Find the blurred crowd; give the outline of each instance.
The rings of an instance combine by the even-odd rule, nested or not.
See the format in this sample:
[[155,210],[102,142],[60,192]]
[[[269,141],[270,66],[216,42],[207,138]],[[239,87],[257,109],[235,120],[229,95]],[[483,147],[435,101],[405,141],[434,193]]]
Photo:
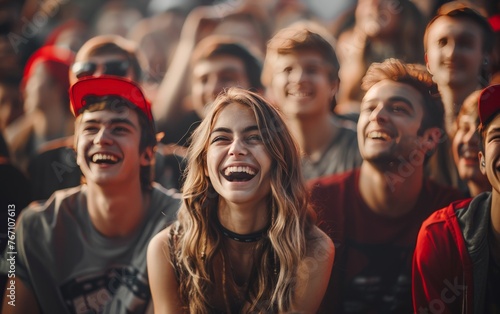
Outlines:
[[[166,0],[0,0],[0,197],[2,204],[13,203],[20,209],[32,201],[47,199],[57,190],[80,185],[81,177],[74,150],[74,117],[69,107],[68,88],[82,78],[104,74],[129,78],[138,83],[151,103],[159,144],[155,154],[154,179],[168,189],[181,190],[189,137],[206,114],[205,109],[223,89],[237,86],[257,92],[283,112],[288,126],[300,149],[305,181],[358,168],[366,158],[358,149],[357,123],[363,116],[363,99],[369,89],[366,76],[371,66],[392,58],[416,65],[430,77],[436,88],[430,87],[427,94],[439,97],[444,109],[443,113],[430,111],[428,115],[443,116],[442,131],[435,147],[423,163],[425,176],[443,186],[456,189],[465,196],[475,196],[492,188],[485,175],[480,173],[477,157],[479,149],[477,101],[481,90],[491,84],[500,83],[500,39],[500,5],[498,1],[481,0],[467,5],[478,14],[448,15],[447,11],[462,11],[455,6],[447,9],[445,0],[255,0],[192,0],[186,1]],[[313,97],[316,108],[297,108],[293,95],[297,97]],[[311,80],[311,87],[290,88],[285,85],[294,80]],[[312,31],[323,39],[309,37]],[[425,217],[420,217],[418,228]]]
[[[79,184],[79,172],[70,151],[59,151],[57,159],[50,164],[53,156],[42,156],[46,152],[62,146],[71,147],[73,118],[68,108],[67,90],[76,70],[80,76],[98,71],[121,75],[131,70],[132,78],[141,84],[152,104],[162,145],[159,150],[170,156],[172,152],[182,155],[188,136],[203,115],[203,107],[224,88],[241,82],[241,72],[249,76],[248,86],[271,98],[276,97],[261,81],[261,67],[266,54],[266,44],[280,29],[298,22],[314,23],[335,48],[340,68],[338,75],[340,84],[330,107],[342,126],[355,127],[362,97],[361,80],[370,64],[394,57],[406,62],[425,64],[424,49],[424,32],[427,24],[443,1],[353,0],[336,1],[304,0],[249,1],[241,0],[219,1],[120,1],[6,0],[0,2],[0,128],[4,143],[1,153],[27,180],[30,185],[22,198],[31,200],[47,198],[57,188]],[[487,47],[482,82],[475,81],[457,95],[443,87],[439,89],[446,107],[450,107],[445,117],[448,134],[454,135],[454,121],[460,105],[470,93],[496,79],[495,73],[500,67],[499,48]],[[158,180],[168,187],[180,188],[177,178],[180,174],[177,159],[165,161],[175,166],[159,168]],[[489,20],[495,31],[500,31],[499,8],[495,1],[480,1],[473,4]],[[459,186],[458,178],[452,168],[447,175],[434,177],[439,181]],[[228,62],[245,68],[239,73],[221,69],[230,67]],[[97,64],[104,61],[117,61],[104,64],[106,68],[99,70]],[[113,42],[117,49],[101,47]],[[54,183],[47,183],[47,171]]]

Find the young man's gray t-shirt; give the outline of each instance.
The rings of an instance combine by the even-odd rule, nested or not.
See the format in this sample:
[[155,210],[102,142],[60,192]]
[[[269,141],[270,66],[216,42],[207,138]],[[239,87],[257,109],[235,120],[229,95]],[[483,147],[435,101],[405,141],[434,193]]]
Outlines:
[[302,167],[304,179],[309,180],[332,174],[345,172],[360,167],[362,162],[362,158],[359,151],[356,127],[355,123],[350,121],[344,121],[343,119],[335,118],[335,121],[339,127],[337,133],[332,139],[327,148],[319,160],[315,162],[313,162],[306,157],[302,157]]
[[[86,201],[87,185],[55,192],[53,196],[45,202],[30,206],[24,210],[17,224],[16,235],[16,248],[15,275],[34,292],[43,313],[144,313],[151,299],[146,268],[146,251],[150,239],[174,220],[181,202],[178,197],[158,184],[154,184],[149,208],[143,223],[134,234],[125,238],[109,238],[102,235],[94,228],[89,217]],[[7,249],[1,263],[1,271],[6,274],[10,266],[5,259],[10,256]]]

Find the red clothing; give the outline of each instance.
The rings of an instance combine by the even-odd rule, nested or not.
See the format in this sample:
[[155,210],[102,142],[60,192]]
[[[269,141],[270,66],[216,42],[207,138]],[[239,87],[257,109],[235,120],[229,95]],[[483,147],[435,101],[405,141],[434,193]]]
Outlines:
[[483,193],[472,199],[455,202],[436,212],[424,222],[418,236],[413,262],[413,295],[414,309],[416,313],[485,313],[484,309],[489,257],[488,236],[491,200],[490,193]]
[[319,225],[332,239],[336,246],[336,260],[322,309],[323,313],[412,313],[411,294],[411,260],[418,231],[422,222],[434,211],[462,197],[461,193],[455,189],[442,187],[431,181],[426,180],[419,198],[413,210],[400,217],[387,217],[374,213],[364,201],[359,192],[359,169],[345,173],[329,176],[310,182],[311,202],[318,214]]

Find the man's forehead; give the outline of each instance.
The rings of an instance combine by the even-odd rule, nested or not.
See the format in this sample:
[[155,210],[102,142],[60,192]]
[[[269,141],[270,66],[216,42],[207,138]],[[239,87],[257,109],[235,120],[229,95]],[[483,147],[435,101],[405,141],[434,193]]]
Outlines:
[[416,103],[421,104],[423,100],[423,96],[421,94],[416,88],[409,84],[402,82],[397,82],[387,79],[383,79],[385,80],[380,81],[375,84],[368,90],[363,98],[363,101],[369,101],[372,99],[376,99],[380,100],[393,98],[396,97],[402,97],[406,99],[412,103],[412,104]]
[[431,36],[438,31],[458,32],[463,33],[481,33],[482,31],[480,25],[473,20],[469,18],[465,17],[461,17],[439,16],[434,22],[434,23],[430,25],[429,29],[432,29],[432,32],[429,32],[429,36]]
[[486,132],[489,133],[499,133],[500,131],[500,112],[497,112],[495,116],[488,124]]
[[81,115],[81,123],[90,122],[108,123],[123,120],[128,120],[137,123],[138,119],[137,113],[133,110],[125,106],[112,110],[106,109],[94,111],[84,111]]

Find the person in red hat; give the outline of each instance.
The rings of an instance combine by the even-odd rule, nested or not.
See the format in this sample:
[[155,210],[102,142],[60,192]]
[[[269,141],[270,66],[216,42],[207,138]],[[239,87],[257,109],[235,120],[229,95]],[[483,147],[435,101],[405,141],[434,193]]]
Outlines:
[[413,261],[413,299],[415,313],[500,313],[500,237],[500,85],[493,85],[483,89],[479,97],[478,106],[480,122],[479,131],[482,147],[478,154],[481,172],[486,175],[492,187],[491,192],[484,192],[473,198],[455,202],[431,215],[423,224],[419,232]]
[[150,104],[137,84],[127,79],[114,76],[101,76],[81,79],[72,86],[69,91],[72,112],[76,115],[75,138],[76,160],[83,174],[85,183],[80,186],[55,192],[49,200],[31,204],[18,220],[15,234],[5,252],[0,267],[3,273],[12,274],[12,264],[15,271],[6,287],[15,290],[15,301],[3,303],[2,313],[145,313],[150,305],[151,297],[146,269],[146,249],[150,239],[174,220],[180,204],[177,196],[152,181],[152,166],[154,162],[154,149],[156,145],[155,129]]
[[28,166],[31,159],[36,155],[38,150],[44,143],[67,136],[73,133],[74,120],[68,108],[68,100],[67,91],[69,87],[68,70],[74,58],[74,53],[68,49],[55,46],[44,46],[32,54],[25,67],[21,85],[24,101],[24,114],[10,124],[5,130],[5,137],[16,165],[26,174],[28,174]]

